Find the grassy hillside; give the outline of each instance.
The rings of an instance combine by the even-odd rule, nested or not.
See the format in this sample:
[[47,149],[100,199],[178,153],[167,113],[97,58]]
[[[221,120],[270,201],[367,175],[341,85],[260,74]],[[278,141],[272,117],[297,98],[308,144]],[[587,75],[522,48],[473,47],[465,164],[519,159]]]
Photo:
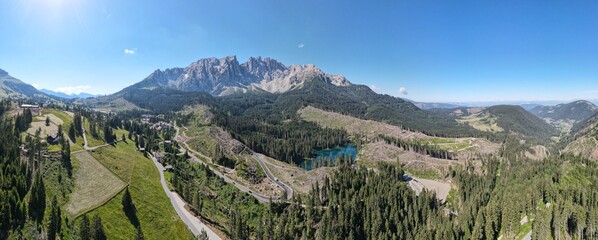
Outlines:
[[[105,147],[97,150],[92,154],[97,160],[122,179],[129,184],[129,189],[134,203],[137,209],[137,214],[138,220],[146,239],[190,239],[191,235],[184,223],[180,220],[166,195],[161,187],[159,173],[155,166],[150,159],[144,157],[141,153],[137,151],[133,143],[130,142],[126,143],[119,143],[114,147]],[[102,218],[108,238],[111,239],[133,239],[135,235],[135,227],[132,222],[127,217],[123,211],[121,202],[122,196],[122,192],[104,205],[90,212],[91,215],[97,214]]]
[[487,108],[480,112],[462,119],[471,120],[467,123],[475,127],[489,131],[511,133],[522,135],[527,137],[541,140],[545,140],[558,134],[558,131],[553,127],[541,119],[528,112],[519,106],[503,105],[498,105]]
[[78,215],[86,211],[90,210],[103,204],[112,198],[122,190],[126,185],[126,183],[115,175],[101,164],[86,151],[82,151],[73,154],[74,159],[79,167],[75,173],[75,187],[72,193],[69,201],[65,206],[65,210],[72,215]]

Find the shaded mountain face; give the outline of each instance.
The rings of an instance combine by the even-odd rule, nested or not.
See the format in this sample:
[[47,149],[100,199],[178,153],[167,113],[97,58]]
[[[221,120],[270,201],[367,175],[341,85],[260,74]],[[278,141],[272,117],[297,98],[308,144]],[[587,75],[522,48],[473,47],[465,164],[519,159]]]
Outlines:
[[558,131],[552,126],[541,119],[525,110],[521,106],[503,105],[498,105],[487,108],[479,113],[486,114],[495,119],[497,126],[508,132],[518,133],[530,137],[535,137],[541,139],[545,139],[558,134]]
[[10,97],[13,98],[25,98],[34,99],[38,100],[52,98],[49,96],[39,91],[34,87],[30,85],[25,83],[18,79],[11,76],[4,70],[0,69],[0,98]]
[[186,92],[206,92],[216,96],[221,96],[258,90],[274,93],[281,93],[302,86],[306,80],[316,78],[337,86],[347,86],[351,83],[340,75],[327,74],[312,64],[287,66],[271,58],[251,57],[247,62],[240,64],[234,55],[222,58],[208,58],[197,61],[184,68],[172,68],[164,70],[157,70],[145,79],[129,88],[146,89],[152,89],[158,87]]
[[555,106],[538,106],[533,108],[529,111],[533,114],[541,118],[545,119],[549,119],[553,121],[565,120],[572,120],[575,122],[583,121],[598,112],[598,107],[592,103],[588,101],[581,100],[565,104],[559,104]]
[[562,150],[565,152],[584,157],[593,160],[598,160],[598,146],[597,142],[598,136],[598,112],[592,116],[573,125],[569,134],[564,137],[561,142],[566,144],[566,148]]

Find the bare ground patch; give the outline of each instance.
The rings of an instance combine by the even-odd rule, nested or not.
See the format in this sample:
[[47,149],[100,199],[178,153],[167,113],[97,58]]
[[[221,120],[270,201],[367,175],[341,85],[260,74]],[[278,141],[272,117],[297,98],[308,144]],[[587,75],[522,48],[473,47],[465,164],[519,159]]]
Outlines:
[[525,156],[530,159],[535,160],[541,160],[547,157],[548,157],[549,153],[545,146],[539,145],[538,145],[531,147],[525,151]]
[[381,134],[406,140],[414,140],[419,141],[423,144],[434,145],[446,150],[455,152],[457,159],[467,160],[468,159],[474,159],[480,154],[493,154],[498,152],[500,145],[489,141],[485,139],[475,138],[446,138],[432,137],[419,132],[414,132],[402,129],[400,127],[375,121],[361,119],[337,113],[326,111],[309,106],[298,111],[298,113],[304,120],[314,122],[324,127],[342,129],[352,134],[359,134],[366,137],[371,140],[376,138]]
[[423,172],[428,171],[434,171],[437,176],[444,176],[450,166],[464,165],[464,161],[456,160],[450,160],[435,158],[410,151],[406,151],[403,149],[394,145],[387,144],[383,141],[374,142],[365,144],[360,150],[357,160],[359,164],[365,167],[375,167],[380,162],[402,164],[408,172],[410,170]]
[[297,192],[301,194],[307,194],[311,189],[312,185],[317,182],[321,185],[325,176],[332,173],[333,168],[327,167],[322,167],[307,171],[301,168],[294,165],[285,163],[266,156],[261,154],[259,154],[274,176],[290,186]]
[[[235,139],[227,132],[218,127],[212,126],[193,126],[188,128],[188,130],[183,131],[178,140],[185,142],[196,151],[208,156],[212,157],[215,146],[218,144],[228,157],[234,159],[238,162],[243,162],[248,166],[257,166],[260,172],[261,170],[256,160],[243,154],[243,151],[246,147],[242,143]],[[240,183],[254,191],[260,194],[270,196],[280,196],[283,194],[283,190],[271,180],[265,176],[258,182],[252,182],[242,177],[236,169],[232,169],[217,165],[219,170],[230,178]]]
[[322,126],[337,129],[344,129],[350,133],[355,133],[363,135],[369,138],[377,137],[379,134],[383,134],[407,140],[420,139],[425,139],[432,138],[422,133],[409,131],[408,131],[396,126],[375,121],[361,119],[345,115],[338,113],[326,111],[309,106],[299,110],[298,113],[304,120],[314,122]]
[[586,157],[592,160],[598,160],[598,142],[594,137],[583,136],[568,144],[567,147],[562,151],[566,152],[571,153],[585,157]]
[[419,178],[413,178],[423,185],[423,187],[430,191],[434,192],[436,193],[436,197],[442,201],[443,202],[445,201],[449,193],[451,188],[451,184],[443,181],[434,180]]

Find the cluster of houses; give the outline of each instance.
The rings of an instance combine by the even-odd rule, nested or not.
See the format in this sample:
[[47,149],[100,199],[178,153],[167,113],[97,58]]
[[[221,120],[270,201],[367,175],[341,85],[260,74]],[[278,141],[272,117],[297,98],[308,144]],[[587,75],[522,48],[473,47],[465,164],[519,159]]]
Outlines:
[[169,130],[174,129],[174,126],[171,124],[166,122],[160,121],[156,123],[149,127],[152,129],[159,130]]
[[162,114],[157,115],[149,114],[142,114],[141,117],[141,121],[145,123],[149,123],[151,120],[152,119],[156,118],[163,119],[164,117],[164,115]]

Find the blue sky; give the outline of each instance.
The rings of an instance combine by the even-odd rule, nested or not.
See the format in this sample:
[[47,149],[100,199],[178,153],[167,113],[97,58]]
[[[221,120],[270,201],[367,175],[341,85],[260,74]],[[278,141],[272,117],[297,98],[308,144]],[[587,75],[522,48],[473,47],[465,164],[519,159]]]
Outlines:
[[[446,101],[455,102],[476,101],[597,99],[598,90],[598,2],[590,1],[399,1],[207,1],[57,0],[0,0],[0,67],[23,81],[48,89],[79,90],[94,93],[112,93],[143,79],[154,70],[187,65],[200,58],[236,55],[243,62],[250,56],[268,56],[279,60],[288,65],[314,63],[328,73],[343,74],[354,83],[369,85],[378,92],[423,101]],[[405,88],[406,96],[399,91]]]

